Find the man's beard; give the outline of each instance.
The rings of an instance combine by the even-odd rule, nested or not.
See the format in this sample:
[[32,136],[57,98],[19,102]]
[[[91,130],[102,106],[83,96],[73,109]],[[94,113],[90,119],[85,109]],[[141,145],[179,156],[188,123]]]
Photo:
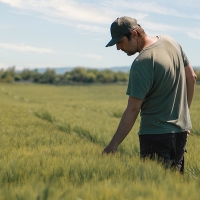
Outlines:
[[126,52],[128,56],[131,56],[135,54],[134,52]]

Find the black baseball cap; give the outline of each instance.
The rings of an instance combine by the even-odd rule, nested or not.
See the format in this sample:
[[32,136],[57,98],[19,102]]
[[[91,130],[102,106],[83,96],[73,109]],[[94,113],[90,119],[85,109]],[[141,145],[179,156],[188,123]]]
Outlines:
[[107,47],[115,45],[123,36],[134,29],[138,27],[137,20],[133,18],[125,16],[123,17],[117,18],[111,25],[110,30],[112,39],[110,41],[106,46]]

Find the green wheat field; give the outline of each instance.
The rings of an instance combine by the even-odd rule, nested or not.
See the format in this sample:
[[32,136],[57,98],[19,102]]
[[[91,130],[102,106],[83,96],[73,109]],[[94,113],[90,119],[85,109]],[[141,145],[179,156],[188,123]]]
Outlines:
[[196,85],[196,90],[193,102],[190,109],[193,126],[191,134],[188,138],[187,151],[185,158],[185,174],[181,175],[176,172],[166,170],[158,163],[151,161],[141,162],[139,156],[139,145],[137,133],[140,119],[138,118],[135,125],[128,136],[119,147],[117,152],[113,155],[102,155],[101,152],[108,143],[113,135],[117,127],[121,116],[127,104],[126,85],[121,84],[109,85],[65,86],[38,85],[32,84],[0,84],[0,200],[96,200],[175,200],[179,199],[184,200],[196,200],[200,199],[200,85]]

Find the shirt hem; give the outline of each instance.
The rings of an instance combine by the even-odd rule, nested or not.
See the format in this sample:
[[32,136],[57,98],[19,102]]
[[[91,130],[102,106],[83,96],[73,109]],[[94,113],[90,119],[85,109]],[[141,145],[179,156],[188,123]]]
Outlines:
[[138,135],[142,135],[155,134],[155,135],[158,134],[164,134],[173,133],[177,133],[184,132],[189,130],[189,132],[192,128],[193,127],[189,127],[184,129],[178,130],[167,130],[159,132],[155,131],[157,132],[144,132],[143,130],[143,133],[138,132]]

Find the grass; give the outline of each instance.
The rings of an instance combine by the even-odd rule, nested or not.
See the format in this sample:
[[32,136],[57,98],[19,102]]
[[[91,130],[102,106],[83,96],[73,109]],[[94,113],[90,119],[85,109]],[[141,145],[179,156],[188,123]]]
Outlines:
[[109,142],[116,129],[123,111],[127,105],[126,85],[72,86],[62,86],[58,87],[45,85],[25,85],[15,84],[11,85],[1,84],[0,87],[1,104],[0,109],[0,146],[0,200],[14,199],[21,200],[50,200],[61,199],[78,200],[85,199],[112,200],[134,199],[139,200],[143,199],[147,200],[154,199],[164,200],[170,198],[171,200],[176,199],[200,199],[199,191],[200,183],[200,167],[199,150],[200,135],[199,118],[200,106],[199,102],[200,96],[200,86],[196,86],[196,91],[193,103],[191,107],[191,116],[193,123],[193,129],[188,139],[186,159],[186,174],[182,176],[175,172],[166,171],[158,163],[149,161],[141,162],[139,158],[139,146],[137,132],[139,125],[139,119],[137,119],[136,124],[128,136],[123,142],[115,155],[102,155],[101,153],[106,144]]

